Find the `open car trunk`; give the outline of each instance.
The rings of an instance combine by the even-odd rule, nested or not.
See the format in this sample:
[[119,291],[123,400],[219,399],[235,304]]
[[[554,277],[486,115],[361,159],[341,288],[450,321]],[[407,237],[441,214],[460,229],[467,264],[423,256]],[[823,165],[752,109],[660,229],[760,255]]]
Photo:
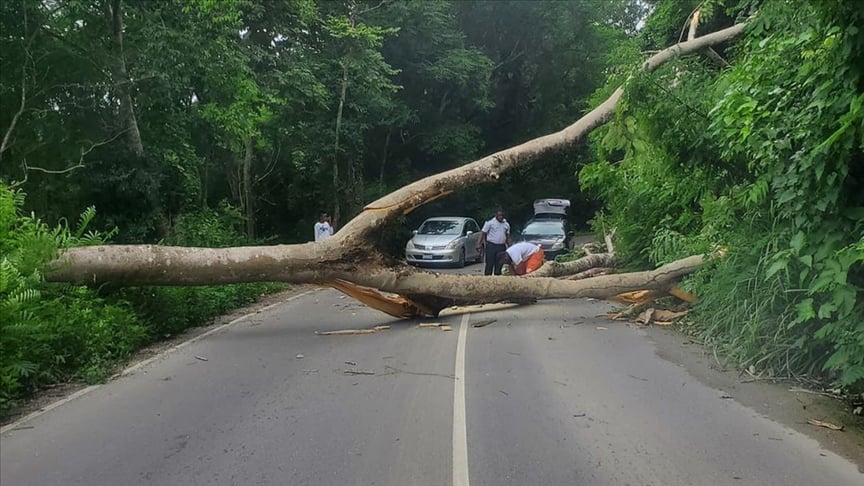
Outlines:
[[538,219],[562,219],[566,218],[570,205],[570,201],[565,199],[546,198],[548,199],[539,199],[534,201],[534,216]]

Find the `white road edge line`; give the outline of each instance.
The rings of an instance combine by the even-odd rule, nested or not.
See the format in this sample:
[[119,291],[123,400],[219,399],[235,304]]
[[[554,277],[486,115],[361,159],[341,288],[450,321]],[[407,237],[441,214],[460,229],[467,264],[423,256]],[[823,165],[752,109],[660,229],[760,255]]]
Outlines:
[[452,485],[457,486],[469,486],[469,476],[467,442],[466,404],[465,391],[465,357],[468,325],[470,314],[466,313],[462,318],[460,325],[457,344],[454,374],[454,395],[452,449],[453,456],[452,461],[453,470],[452,475]]
[[170,354],[206,337],[218,332],[252,316],[262,313],[272,308],[282,305],[320,290],[316,288],[292,296],[285,300],[267,306],[257,311],[248,313],[227,323],[214,328],[171,347],[151,357],[126,367],[119,373],[113,376],[111,381],[101,384],[91,385],[72,394],[49,404],[7,425],[0,428],[0,434],[4,434],[56,408],[90,393],[101,387],[111,383],[114,379],[126,376]]

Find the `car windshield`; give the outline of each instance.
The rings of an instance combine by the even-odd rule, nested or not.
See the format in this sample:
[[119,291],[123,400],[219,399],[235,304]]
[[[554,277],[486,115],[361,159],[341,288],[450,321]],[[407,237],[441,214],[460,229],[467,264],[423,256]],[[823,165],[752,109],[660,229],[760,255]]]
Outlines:
[[421,235],[461,235],[461,221],[451,220],[429,220],[425,221],[417,233]]
[[555,237],[564,238],[564,228],[560,221],[536,221],[527,224],[522,233],[524,235],[548,237]]

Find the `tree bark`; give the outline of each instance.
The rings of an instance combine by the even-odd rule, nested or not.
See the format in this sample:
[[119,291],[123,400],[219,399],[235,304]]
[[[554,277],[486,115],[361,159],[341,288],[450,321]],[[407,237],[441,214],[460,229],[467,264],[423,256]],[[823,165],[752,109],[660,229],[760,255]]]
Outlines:
[[610,267],[614,265],[614,256],[610,253],[599,253],[597,254],[592,254],[570,262],[560,263],[552,261],[544,264],[541,268],[529,275],[532,277],[559,277],[582,272],[592,268],[603,267]]
[[332,238],[323,242],[292,245],[224,248],[220,249],[138,245],[93,246],[70,249],[53,263],[46,276],[46,280],[96,284],[111,282],[127,285],[162,285],[185,286],[261,282],[280,282],[325,284],[329,281],[341,280],[401,295],[431,295],[450,299],[474,301],[495,301],[530,297],[540,299],[586,297],[603,298],[638,289],[658,289],[670,286],[683,276],[695,271],[704,261],[704,256],[693,256],[662,266],[656,270],[595,277],[589,280],[571,281],[545,277],[477,276],[433,273],[408,267],[386,267],[381,260],[369,258],[358,250],[354,259],[344,257],[332,259],[332,255],[341,253],[338,241]]
[[[436,274],[405,266],[394,265],[372,248],[373,235],[388,221],[421,205],[459,189],[495,180],[505,171],[527,165],[541,154],[573,143],[610,118],[624,90],[620,86],[607,100],[569,127],[488,156],[464,166],[414,182],[370,204],[333,237],[319,243],[216,249],[154,246],[150,245],[81,247],[67,250],[47,268],[46,280],[99,284],[106,281],[126,285],[203,285],[274,281],[328,285],[328,281],[343,281],[404,296],[430,309],[441,309],[449,302],[490,302],[511,300],[587,297],[604,298],[635,290],[668,288],[683,276],[694,271],[705,259],[701,256],[688,257],[651,271],[601,276],[583,280],[562,280],[549,277],[561,272],[577,272],[580,265],[609,266],[612,248],[607,242],[608,254],[589,255],[580,262],[543,266],[534,277],[487,277]],[[650,72],[674,57],[698,51],[708,46],[735,38],[743,32],[745,26],[741,24],[660,51],[645,62],[643,69]],[[343,73],[343,88],[339,112],[343,106],[347,69]],[[337,139],[341,116],[337,114]]]
[[126,135],[129,148],[135,155],[140,156],[144,153],[143,145],[134,109],[134,105],[130,92],[131,87],[125,57],[123,43],[123,31],[124,27],[121,0],[111,0],[111,4],[103,2],[103,8],[112,30],[112,41],[115,51],[113,57],[113,74],[115,78],[114,86],[120,105],[120,115]]
[[246,236],[251,239],[255,237],[255,220],[254,199],[252,173],[252,166],[254,154],[254,145],[251,137],[247,137],[244,141],[244,157],[242,163],[242,177],[241,202],[243,206],[246,226]]

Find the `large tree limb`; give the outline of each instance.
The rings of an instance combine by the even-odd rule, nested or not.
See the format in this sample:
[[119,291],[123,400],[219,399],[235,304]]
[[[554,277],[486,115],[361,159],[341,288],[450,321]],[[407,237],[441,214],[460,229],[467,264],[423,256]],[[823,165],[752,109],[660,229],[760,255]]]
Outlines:
[[[667,288],[683,276],[694,271],[704,259],[697,256],[671,263],[652,271],[600,276],[584,280],[560,280],[541,275],[531,278],[507,277],[486,277],[435,274],[403,266],[392,266],[371,247],[372,236],[388,221],[434,199],[479,183],[495,181],[503,172],[527,165],[543,153],[572,144],[611,117],[624,89],[620,86],[607,100],[573,124],[559,131],[485,157],[461,167],[414,182],[370,204],[334,237],[323,242],[306,244],[226,248],[222,249],[172,247],[147,245],[82,247],[67,250],[47,269],[47,280],[92,283],[112,282],[127,285],[204,285],[274,281],[328,285],[340,281],[405,296],[415,308],[436,311],[448,302],[513,300],[586,297],[605,298],[633,290]],[[645,62],[643,69],[650,72],[671,59],[735,38],[743,32],[745,25],[741,24],[660,51]],[[400,302],[383,299],[380,305],[398,314]],[[605,261],[600,266],[607,266],[604,255],[589,255],[592,259]],[[553,274],[561,269],[553,265],[546,272]]]
[[[607,122],[611,117],[623,92],[623,86],[615,90],[608,99],[571,125],[558,132],[543,136],[485,157],[457,168],[425,178],[403,187],[367,205],[359,215],[345,225],[339,236],[348,239],[363,239],[371,233],[381,228],[386,222],[446,193],[478,184],[496,181],[502,173],[526,165],[544,153],[571,145],[595,128]],[[742,23],[701,37],[674,45],[655,54],[643,64],[642,69],[647,72],[651,72],[670,60],[736,38],[744,31],[746,24]]]
[[101,246],[74,248],[55,263],[46,277],[50,280],[98,284],[108,282],[121,282],[127,285],[204,285],[254,282],[325,283],[342,279],[360,285],[402,295],[432,295],[455,300],[488,301],[528,297],[542,299],[551,298],[586,297],[603,298],[633,290],[659,288],[670,285],[702,264],[703,256],[696,256],[674,262],[651,271],[602,276],[580,281],[559,280],[547,277],[487,277],[431,273],[409,267],[390,268],[374,261],[328,260],[328,245],[311,243],[302,245],[227,248],[219,249],[157,246],[153,245]]

